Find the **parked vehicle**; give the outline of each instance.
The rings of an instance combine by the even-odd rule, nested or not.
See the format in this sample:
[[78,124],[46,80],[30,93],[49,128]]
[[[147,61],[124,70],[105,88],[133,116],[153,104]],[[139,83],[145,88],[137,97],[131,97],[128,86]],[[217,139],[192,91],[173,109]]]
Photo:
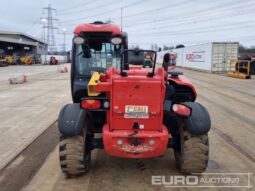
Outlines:
[[[156,157],[163,155],[167,148],[173,148],[177,166],[182,173],[201,173],[206,169],[209,153],[208,132],[211,126],[210,117],[205,107],[195,101],[197,95],[194,85],[181,75],[183,74],[175,71],[167,72],[162,67],[156,68],[156,52],[151,50],[127,49],[127,35],[121,31],[119,27],[113,24],[107,24],[100,22],[89,24],[84,24],[77,27],[74,32],[71,72],[71,83],[72,95],[74,103],[65,105],[60,112],[58,120],[58,127],[61,134],[59,145],[60,165],[63,172],[68,176],[76,176],[86,173],[90,168],[92,149],[104,149],[108,155],[136,159]],[[153,65],[150,71],[142,69],[144,62],[144,55],[148,52],[153,55]],[[102,58],[106,59],[109,52],[113,55],[111,67],[107,69],[107,65]],[[99,54],[106,55],[99,60],[93,59]]]
[[50,57],[50,65],[57,65],[58,64],[58,60],[54,57],[52,57],[54,56]]

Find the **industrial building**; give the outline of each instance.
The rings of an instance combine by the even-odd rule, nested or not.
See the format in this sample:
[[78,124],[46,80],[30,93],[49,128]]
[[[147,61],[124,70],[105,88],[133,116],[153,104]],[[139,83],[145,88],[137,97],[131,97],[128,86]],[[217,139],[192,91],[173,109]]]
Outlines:
[[36,38],[26,34],[19,32],[0,31],[0,51],[6,55],[17,56],[27,56],[25,55],[34,56],[38,56],[44,54],[47,50],[47,44],[44,42]]

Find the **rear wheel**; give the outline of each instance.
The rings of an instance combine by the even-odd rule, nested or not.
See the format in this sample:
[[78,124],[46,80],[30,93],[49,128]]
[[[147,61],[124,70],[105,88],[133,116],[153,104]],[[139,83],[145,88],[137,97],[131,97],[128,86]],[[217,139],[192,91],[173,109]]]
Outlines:
[[184,130],[181,126],[179,136],[177,139],[177,145],[174,149],[174,152],[177,166],[182,173],[201,173],[206,170],[207,165],[209,157],[209,147],[208,136],[207,134],[203,135],[193,135],[186,130]]
[[85,141],[83,137],[79,135],[71,137],[60,137],[59,148],[60,165],[63,172],[68,176],[77,176],[85,174],[89,170],[90,166],[91,156],[91,151],[86,151],[85,146]]

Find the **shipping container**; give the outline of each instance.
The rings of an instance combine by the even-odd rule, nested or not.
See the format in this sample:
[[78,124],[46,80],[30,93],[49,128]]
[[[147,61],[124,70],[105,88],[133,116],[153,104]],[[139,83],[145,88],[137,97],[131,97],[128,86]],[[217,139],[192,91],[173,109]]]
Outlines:
[[237,42],[211,42],[213,43],[208,43],[204,44],[196,45],[165,51],[159,52],[158,54],[157,63],[162,64],[163,62],[163,57],[165,53],[173,53],[177,55],[177,57],[176,62],[177,66],[207,71],[217,73],[223,73],[229,71],[229,66],[230,60],[239,58],[238,57],[238,53],[239,43]]

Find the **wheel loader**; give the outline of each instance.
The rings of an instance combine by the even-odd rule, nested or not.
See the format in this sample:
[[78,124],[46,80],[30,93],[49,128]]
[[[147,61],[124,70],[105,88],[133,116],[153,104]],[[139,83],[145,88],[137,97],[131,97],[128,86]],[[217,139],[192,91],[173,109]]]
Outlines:
[[20,59],[20,64],[25,65],[32,65],[33,63],[33,57],[28,55],[20,57],[20,58],[19,61]]
[[[128,49],[127,34],[121,31],[119,27],[113,24],[107,24],[100,22],[80,25],[74,29],[71,71],[71,86],[73,103],[65,105],[60,111],[58,121],[58,127],[61,134],[59,145],[59,155],[61,170],[69,177],[82,175],[90,171],[91,153],[95,149],[103,149],[108,156],[136,159],[151,158],[171,154],[168,149],[173,149],[177,166],[181,173],[201,173],[206,170],[209,154],[208,132],[211,126],[210,116],[205,107],[195,101],[197,96],[194,85],[185,78],[181,72],[164,70],[162,65],[156,66],[157,52],[150,50]],[[143,68],[145,54],[150,54],[153,61],[153,68]]]
[[6,55],[5,60],[6,58],[6,63],[7,61],[9,65],[14,65],[15,64],[14,57],[11,55]]

